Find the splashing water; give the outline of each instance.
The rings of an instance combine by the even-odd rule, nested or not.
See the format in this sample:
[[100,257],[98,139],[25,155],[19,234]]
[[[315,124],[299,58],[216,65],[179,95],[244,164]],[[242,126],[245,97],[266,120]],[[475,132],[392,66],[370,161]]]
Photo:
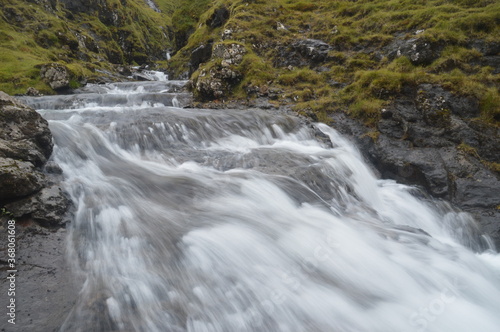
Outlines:
[[[365,331],[376,332],[399,331],[498,331],[500,324],[500,257],[496,252],[486,249],[475,223],[468,214],[452,209],[448,204],[427,198],[416,189],[390,181],[376,179],[354,146],[325,124],[308,126],[292,116],[256,110],[246,111],[183,109],[157,105],[138,107],[139,102],[124,107],[119,105],[96,111],[84,103],[78,109],[56,108],[39,111],[48,119],[56,142],[54,157],[65,172],[64,186],[77,207],[69,230],[68,250],[74,272],[86,278],[79,296],[61,331]],[[136,83],[119,93],[130,97],[141,83]],[[153,89],[138,95],[147,105]],[[157,82],[158,92],[166,87]]]

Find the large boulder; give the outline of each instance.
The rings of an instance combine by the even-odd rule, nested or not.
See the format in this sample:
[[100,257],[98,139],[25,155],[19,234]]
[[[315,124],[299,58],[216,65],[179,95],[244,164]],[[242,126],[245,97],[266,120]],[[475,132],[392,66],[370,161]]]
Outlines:
[[[52,136],[47,123],[36,111],[4,93],[0,91],[0,207],[4,207],[16,218],[31,219],[42,225],[53,227],[61,226],[65,221],[65,214],[70,202],[58,186],[53,184],[47,186],[49,182],[42,170],[52,152],[53,147]],[[58,169],[52,165],[45,170],[52,169],[55,174],[51,177],[57,177]]]
[[47,121],[40,116],[37,112],[1,91],[0,92],[0,129],[0,157],[10,158],[27,161],[38,167],[43,165],[51,154],[53,147],[52,138]]

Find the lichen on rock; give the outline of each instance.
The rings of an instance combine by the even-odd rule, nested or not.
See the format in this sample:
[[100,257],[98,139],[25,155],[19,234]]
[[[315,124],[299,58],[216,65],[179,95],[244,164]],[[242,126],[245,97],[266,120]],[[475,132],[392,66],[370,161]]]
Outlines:
[[70,88],[70,72],[65,66],[57,64],[48,64],[42,66],[40,73],[42,80],[46,82],[52,89],[57,90],[62,90]]

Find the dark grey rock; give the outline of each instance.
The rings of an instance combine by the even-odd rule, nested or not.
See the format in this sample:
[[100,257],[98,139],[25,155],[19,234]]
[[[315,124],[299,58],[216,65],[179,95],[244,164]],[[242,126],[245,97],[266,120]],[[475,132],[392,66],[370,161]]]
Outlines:
[[[366,135],[372,130],[358,121],[339,114],[333,115],[334,125],[336,129],[352,138],[383,178],[394,179],[402,183],[419,186],[433,196],[446,199],[456,206],[472,214],[482,226],[482,231],[492,236],[496,246],[500,248],[500,181],[499,174],[490,171],[483,161],[487,160],[497,162],[500,158],[500,128],[473,119],[479,111],[477,102],[468,97],[457,96],[436,85],[422,85],[414,88],[404,87],[404,94],[399,95],[384,111],[377,126],[380,136],[375,140]],[[467,145],[464,151],[462,143]]]
[[309,39],[301,39],[294,42],[287,46],[281,46],[277,47],[278,55],[274,64],[277,67],[286,67],[290,66],[295,67],[299,67],[308,66],[313,67],[321,64],[329,60],[334,60],[329,58],[329,51],[333,49],[330,45],[321,40]]
[[214,11],[214,12],[206,22],[207,25],[211,28],[216,28],[221,26],[225,24],[225,23],[229,18],[230,17],[230,13],[228,9],[224,6],[222,6]]
[[390,60],[402,56],[407,56],[414,65],[428,65],[439,57],[444,46],[443,44],[432,43],[421,38],[413,38],[406,40],[399,37],[394,39],[392,43],[385,47],[383,51]]
[[456,191],[456,195],[453,200],[460,206],[467,208],[487,208],[496,209],[496,207],[500,206],[500,180],[490,172],[482,170],[473,175],[472,177],[458,178],[455,181]]
[[197,70],[200,64],[205,62],[209,60],[212,55],[212,50],[213,44],[211,43],[206,43],[208,44],[203,44],[194,49],[191,53],[189,65],[190,71],[188,76],[191,76],[192,73]]
[[59,175],[63,174],[63,170],[61,168],[57,163],[53,161],[48,161],[50,162],[47,162],[44,168],[44,171],[50,174],[54,174]]
[[[25,222],[16,222],[16,267],[17,271],[16,282],[16,323],[14,331],[59,331],[75,302],[83,281],[70,270],[70,266],[65,257],[67,233],[64,228],[56,231],[50,231],[33,223]],[[8,243],[7,238],[7,219],[0,217],[0,242],[3,246]],[[0,266],[3,270],[7,270],[7,250],[0,250]],[[0,278],[0,290],[2,294],[7,294],[8,282],[7,278]],[[13,326],[5,320],[0,321],[0,330],[10,331]]]
[[61,227],[66,223],[67,219],[66,212],[70,204],[70,200],[67,198],[58,185],[52,185],[54,186],[44,188],[37,193],[27,198],[5,205],[5,208],[13,213],[13,217],[18,218],[29,218],[35,221],[39,224],[46,227]]

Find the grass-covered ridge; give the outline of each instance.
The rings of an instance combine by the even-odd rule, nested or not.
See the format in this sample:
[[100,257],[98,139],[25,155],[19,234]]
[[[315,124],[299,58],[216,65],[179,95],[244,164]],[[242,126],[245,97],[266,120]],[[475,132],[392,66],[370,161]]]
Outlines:
[[[498,125],[500,118],[499,72],[497,56],[500,43],[500,2],[493,0],[388,0],[329,1],[285,0],[246,0],[234,1],[221,0],[212,2],[212,7],[200,17],[196,31],[192,34],[185,48],[176,54],[171,63],[177,70],[189,61],[190,51],[211,39],[215,44],[236,42],[245,46],[247,52],[242,63],[231,67],[242,74],[242,79],[232,89],[230,98],[246,99],[251,91],[267,91],[270,86],[279,91],[276,103],[294,102],[296,110],[321,114],[339,110],[364,119],[368,123],[375,123],[380,116],[380,112],[405,87],[426,83],[437,84],[455,94],[469,96],[479,101],[482,120]],[[292,43],[303,39],[318,39],[331,46],[327,59],[320,63],[295,66],[283,66]],[[206,24],[207,19],[220,5],[229,8],[231,16],[224,26],[213,29]],[[404,47],[412,42],[421,45],[431,45],[428,49],[435,53],[427,57]],[[208,61],[200,70],[214,66],[214,62]],[[403,55],[396,54],[398,49],[403,49]]]

